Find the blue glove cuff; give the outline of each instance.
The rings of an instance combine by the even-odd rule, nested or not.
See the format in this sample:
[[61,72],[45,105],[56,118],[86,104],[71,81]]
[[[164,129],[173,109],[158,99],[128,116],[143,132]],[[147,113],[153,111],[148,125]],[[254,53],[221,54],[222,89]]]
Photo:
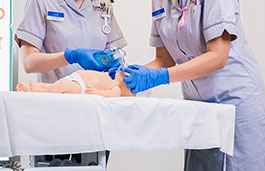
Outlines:
[[74,51],[67,48],[66,48],[64,52],[64,56],[68,63],[71,64],[75,63],[73,59],[73,58],[70,57],[72,56],[74,56],[70,54]]
[[169,77],[169,73],[167,68],[161,68],[160,71],[160,75],[159,80],[160,84],[169,84],[170,82]]

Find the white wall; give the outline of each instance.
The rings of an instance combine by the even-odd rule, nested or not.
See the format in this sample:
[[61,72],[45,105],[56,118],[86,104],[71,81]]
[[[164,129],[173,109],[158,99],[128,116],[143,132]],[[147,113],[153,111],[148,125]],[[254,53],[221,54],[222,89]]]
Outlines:
[[[126,48],[128,54],[127,58],[127,62],[131,64],[133,63],[144,64],[154,58],[154,49],[149,46],[149,40],[151,24],[151,0],[136,0],[130,3],[132,1],[123,0],[115,2],[115,14],[123,32],[129,44]],[[110,159],[109,167],[109,171],[162,171],[160,170],[169,171],[178,171],[183,170],[183,150],[178,151],[166,152],[149,152],[137,153],[117,152],[113,152]],[[263,45],[265,41],[265,36],[264,32],[265,28],[265,14],[262,12],[265,1],[259,0],[254,0],[248,1],[242,1],[242,16],[247,38],[256,55],[264,80],[265,78],[265,60],[264,56],[265,52],[265,48]],[[179,84],[175,84],[169,87],[165,87],[157,88],[154,92],[154,97],[164,97],[181,98],[180,88]],[[21,7],[25,2],[27,0],[14,0],[14,9],[15,13],[14,26],[16,27],[21,19],[23,12]],[[29,78],[35,78],[32,76],[25,75],[20,64],[20,69],[19,80],[28,83]]]
[[249,42],[253,50],[257,60],[259,64],[260,69],[263,76],[264,81],[265,79],[265,28],[265,16],[264,9],[265,1],[261,0],[250,0],[252,1],[245,0],[241,0],[241,11],[243,22],[244,27],[247,39]]
[[[13,18],[14,16],[13,21],[14,34],[15,34],[15,30],[16,31],[19,24],[23,18],[24,12],[24,6],[27,0],[13,0],[13,9],[14,11]],[[26,83],[24,84],[28,85],[30,80],[36,80],[36,75],[34,74],[26,74],[22,65],[20,53],[18,53],[19,57],[18,55],[19,60],[18,67],[18,81],[21,82]],[[16,46],[15,48],[18,48],[16,44],[14,41],[14,46]]]

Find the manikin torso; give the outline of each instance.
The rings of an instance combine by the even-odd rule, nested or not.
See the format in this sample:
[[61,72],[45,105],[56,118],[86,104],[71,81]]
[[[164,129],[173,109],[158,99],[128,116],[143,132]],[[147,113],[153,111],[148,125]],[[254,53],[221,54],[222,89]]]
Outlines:
[[136,96],[131,93],[130,89],[128,89],[126,85],[123,81],[124,73],[118,72],[116,75],[115,80],[113,80],[109,77],[108,73],[101,72],[89,70],[78,70],[77,72],[83,80],[86,86],[90,86],[95,88],[99,90],[107,90],[111,89],[116,86],[119,86],[121,90],[121,95],[124,96]]
[[83,80],[86,86],[90,86],[96,88],[100,90],[105,90],[113,88],[113,87],[118,85],[116,81],[112,80],[108,75],[109,74],[104,72],[100,72],[89,70],[78,70],[77,72]]

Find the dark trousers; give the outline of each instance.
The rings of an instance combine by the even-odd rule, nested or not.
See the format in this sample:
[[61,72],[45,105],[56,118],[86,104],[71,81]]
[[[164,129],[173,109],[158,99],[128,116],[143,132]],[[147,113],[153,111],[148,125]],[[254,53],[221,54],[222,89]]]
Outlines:
[[224,157],[225,159],[224,153],[221,152],[220,149],[211,149],[207,150],[186,150],[185,162],[185,166],[184,171],[223,171],[224,167]]
[[[46,155],[45,158],[47,161],[51,161],[55,159],[59,159],[63,161],[63,160],[68,159],[69,159],[70,155],[68,154],[64,155],[53,155],[55,156],[51,155]],[[73,154],[72,157],[75,161],[77,163],[81,163],[81,154]],[[106,164],[107,164],[109,159],[110,153],[110,151],[106,151]]]

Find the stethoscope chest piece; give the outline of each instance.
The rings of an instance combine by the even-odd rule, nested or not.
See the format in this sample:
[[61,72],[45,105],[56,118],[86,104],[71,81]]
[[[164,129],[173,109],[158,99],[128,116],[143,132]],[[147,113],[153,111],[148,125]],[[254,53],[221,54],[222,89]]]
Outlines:
[[109,9],[108,12],[106,14],[102,14],[102,16],[104,19],[104,25],[102,27],[102,31],[103,33],[108,35],[109,34],[110,34],[112,29],[111,28],[111,27],[108,23],[109,19],[110,21],[111,16],[109,12]]
[[110,34],[112,29],[111,28],[108,24],[104,24],[102,28],[102,31],[103,33],[108,35],[109,34]]

